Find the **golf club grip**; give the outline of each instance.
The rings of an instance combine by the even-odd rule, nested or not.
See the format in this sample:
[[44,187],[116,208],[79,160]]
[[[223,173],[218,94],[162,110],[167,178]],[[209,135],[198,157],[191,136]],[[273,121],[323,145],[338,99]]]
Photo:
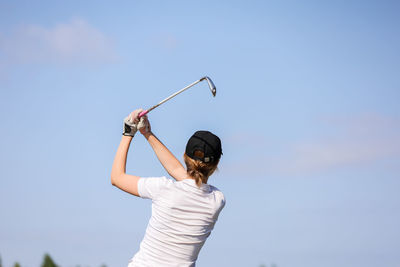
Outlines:
[[149,112],[149,110],[145,110],[141,112],[140,112],[138,116],[140,118],[145,115]]

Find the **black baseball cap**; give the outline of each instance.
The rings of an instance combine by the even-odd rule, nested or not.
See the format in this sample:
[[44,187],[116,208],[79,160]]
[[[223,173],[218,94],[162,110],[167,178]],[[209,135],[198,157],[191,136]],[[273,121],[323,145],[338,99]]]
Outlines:
[[[219,137],[208,131],[196,131],[190,138],[187,143],[185,152],[187,156],[193,159],[201,161],[207,163],[215,162],[219,160],[222,154],[221,141]],[[199,151],[204,153],[198,153]]]

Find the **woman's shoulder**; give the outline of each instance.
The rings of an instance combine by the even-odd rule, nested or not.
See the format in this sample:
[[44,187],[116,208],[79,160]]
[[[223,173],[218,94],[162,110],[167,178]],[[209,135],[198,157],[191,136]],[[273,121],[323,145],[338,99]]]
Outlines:
[[225,197],[222,191],[220,190],[216,187],[212,185],[209,185],[210,189],[210,192],[214,194],[216,199],[220,201],[222,203],[220,204],[225,204]]

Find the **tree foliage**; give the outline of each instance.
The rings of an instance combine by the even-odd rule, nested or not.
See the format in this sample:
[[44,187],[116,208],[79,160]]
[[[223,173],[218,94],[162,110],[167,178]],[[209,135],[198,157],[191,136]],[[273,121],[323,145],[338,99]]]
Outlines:
[[43,262],[41,266],[42,267],[58,267],[52,259],[49,254],[45,254],[44,257]]

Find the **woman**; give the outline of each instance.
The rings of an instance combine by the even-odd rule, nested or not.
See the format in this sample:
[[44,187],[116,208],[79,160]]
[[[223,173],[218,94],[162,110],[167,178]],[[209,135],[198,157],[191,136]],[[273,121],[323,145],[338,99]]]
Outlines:
[[[220,212],[225,204],[224,196],[217,188],[207,184],[209,176],[216,170],[222,152],[220,139],[212,133],[205,131],[198,131],[188,141],[184,156],[186,169],[166,147],[153,135],[147,116],[139,118],[140,109],[131,113],[124,121],[123,135],[113,163],[111,175],[111,181],[113,185],[128,193],[144,198],[152,199],[152,215],[148,224],[145,235],[140,245],[140,249],[131,260],[128,267],[166,267],[170,266],[189,267],[194,266],[201,248],[212,230]],[[143,178],[125,173],[127,153],[131,142],[138,129],[147,140],[164,168],[176,181],[162,177]]]

